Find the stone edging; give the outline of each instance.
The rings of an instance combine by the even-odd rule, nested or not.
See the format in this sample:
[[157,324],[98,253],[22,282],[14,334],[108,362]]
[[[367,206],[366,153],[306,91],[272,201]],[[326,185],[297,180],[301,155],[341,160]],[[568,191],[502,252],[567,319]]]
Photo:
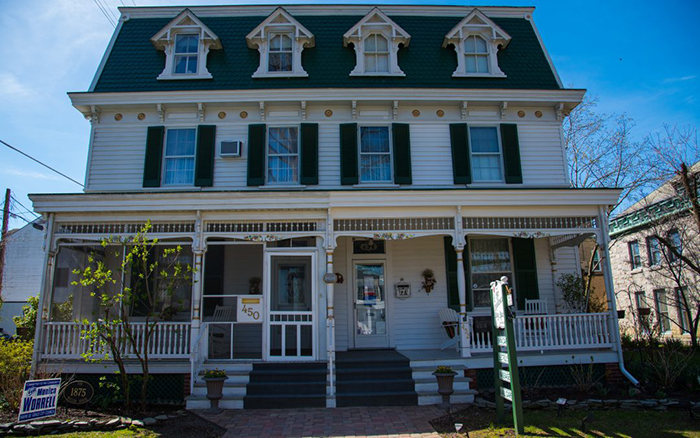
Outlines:
[[[645,410],[665,411],[670,408],[685,408],[700,412],[700,402],[694,402],[685,400],[673,399],[646,399],[642,400],[632,399],[623,400],[613,399],[606,400],[600,399],[587,399],[585,400],[567,400],[566,409],[577,410],[587,410],[591,409],[600,410],[610,409],[635,410]],[[540,409],[549,410],[557,410],[559,407],[555,400],[543,399],[538,401],[523,400],[523,409],[536,410]],[[473,404],[479,407],[495,409],[495,403],[480,397],[476,397]],[[506,402],[505,404],[509,409],[511,404]]]
[[172,414],[168,415],[164,414],[153,417],[148,417],[141,419],[134,419],[126,417],[118,417],[98,419],[93,419],[88,421],[66,420],[42,420],[20,423],[15,422],[11,423],[0,424],[0,436],[15,436],[63,433],[78,431],[104,431],[124,429],[132,425],[140,427],[150,426],[183,416],[187,415],[186,410],[179,410]]

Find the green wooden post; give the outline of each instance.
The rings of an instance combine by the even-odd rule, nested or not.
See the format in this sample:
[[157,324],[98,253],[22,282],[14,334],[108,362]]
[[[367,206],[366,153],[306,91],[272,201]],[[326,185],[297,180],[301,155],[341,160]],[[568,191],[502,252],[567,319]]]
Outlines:
[[[510,400],[512,406],[513,418],[516,434],[524,434],[524,422],[522,409],[521,390],[519,379],[513,322],[508,309],[508,292],[506,284],[501,282],[493,282],[491,290],[492,338],[494,365],[494,380],[497,417],[497,423],[502,425],[505,421],[504,406],[504,399]],[[510,389],[505,386],[504,382],[510,383]],[[501,348],[505,348],[505,353],[501,352]],[[503,365],[507,365],[507,370],[503,369]],[[497,286],[501,290],[494,290]],[[499,328],[499,321],[502,326]]]

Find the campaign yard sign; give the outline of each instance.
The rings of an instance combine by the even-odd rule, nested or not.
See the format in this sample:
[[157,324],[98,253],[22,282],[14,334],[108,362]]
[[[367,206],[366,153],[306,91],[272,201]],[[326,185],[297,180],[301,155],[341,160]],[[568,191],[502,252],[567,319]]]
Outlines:
[[21,402],[18,421],[20,422],[53,416],[56,415],[56,410],[61,378],[51,379],[26,381],[25,384]]

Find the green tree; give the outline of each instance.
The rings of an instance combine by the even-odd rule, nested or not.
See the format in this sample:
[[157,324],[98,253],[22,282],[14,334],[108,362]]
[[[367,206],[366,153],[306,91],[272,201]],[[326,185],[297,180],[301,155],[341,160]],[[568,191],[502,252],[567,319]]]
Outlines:
[[26,329],[26,338],[34,340],[39,304],[39,296],[29,296],[27,300],[27,305],[23,306],[22,311],[22,315],[13,317],[13,321],[18,329]]
[[[148,384],[150,380],[148,347],[155,332],[156,324],[170,315],[173,311],[165,305],[180,286],[191,283],[193,267],[180,261],[181,246],[161,247],[161,257],[154,257],[160,243],[157,238],[149,239],[148,234],[152,227],[149,220],[135,236],[122,239],[103,239],[100,245],[107,250],[116,246],[115,256],[122,261],[115,270],[109,269],[103,259],[93,254],[88,257],[88,265],[83,269],[77,269],[73,272],[81,277],[75,282],[90,290],[90,295],[98,300],[99,318],[93,324],[84,319],[83,324],[89,324],[89,328],[83,332],[83,337],[89,341],[90,347],[85,355],[86,360],[101,360],[96,354],[108,346],[111,358],[118,366],[127,403],[129,403],[129,387],[124,362],[127,351],[139,361],[142,371],[141,408],[145,410]],[[131,314],[138,314],[143,321],[143,328],[137,330],[131,321]],[[132,278],[128,285],[122,283],[122,278]]]

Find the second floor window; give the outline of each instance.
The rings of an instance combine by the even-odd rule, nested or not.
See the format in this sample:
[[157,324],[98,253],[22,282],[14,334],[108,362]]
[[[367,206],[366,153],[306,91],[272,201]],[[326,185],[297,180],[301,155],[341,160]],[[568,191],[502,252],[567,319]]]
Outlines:
[[488,50],[486,41],[481,36],[469,36],[464,41],[464,50],[466,73],[482,73],[487,74],[489,73],[488,60]]
[[648,304],[646,300],[645,292],[639,291],[634,293],[635,303],[637,311],[638,324],[641,329],[643,333],[648,333],[650,327],[649,320],[649,308]]
[[639,247],[639,242],[635,240],[629,243],[628,242],[628,246],[631,268],[632,270],[639,269],[642,265],[640,252]]
[[691,325],[687,310],[685,303],[684,296],[687,296],[687,289],[684,285],[683,287],[675,289],[676,297],[676,305],[678,313],[678,319],[680,327],[682,334],[689,333]]
[[682,253],[682,245],[681,238],[680,234],[678,230],[671,230],[668,234],[668,240],[672,247],[675,251],[668,250],[669,261],[674,262],[679,260],[679,257],[675,254]]
[[364,44],[365,68],[365,73],[389,73],[389,46],[388,41],[382,34],[372,34],[365,39]]
[[176,34],[174,72],[176,74],[197,74],[198,50],[198,43],[199,45],[198,35]]
[[391,148],[389,138],[389,128],[385,126],[380,126],[368,127],[360,127],[360,183],[388,183],[392,182],[391,171]]
[[291,35],[287,34],[271,34],[270,41],[268,64],[268,72],[291,72],[293,69],[292,61],[293,55],[293,44]]
[[299,133],[297,127],[269,127],[267,158],[267,180],[268,184],[297,184],[299,181]]
[[655,237],[647,237],[647,242],[649,261],[650,266],[656,266],[660,264],[662,255],[659,240]]
[[494,127],[469,127],[470,135],[471,161],[475,182],[499,182],[503,180],[501,163],[502,161],[498,134],[498,130]]
[[164,166],[163,185],[194,185],[194,173],[196,141],[195,143],[196,129],[168,129],[166,133],[166,138],[164,156]]

